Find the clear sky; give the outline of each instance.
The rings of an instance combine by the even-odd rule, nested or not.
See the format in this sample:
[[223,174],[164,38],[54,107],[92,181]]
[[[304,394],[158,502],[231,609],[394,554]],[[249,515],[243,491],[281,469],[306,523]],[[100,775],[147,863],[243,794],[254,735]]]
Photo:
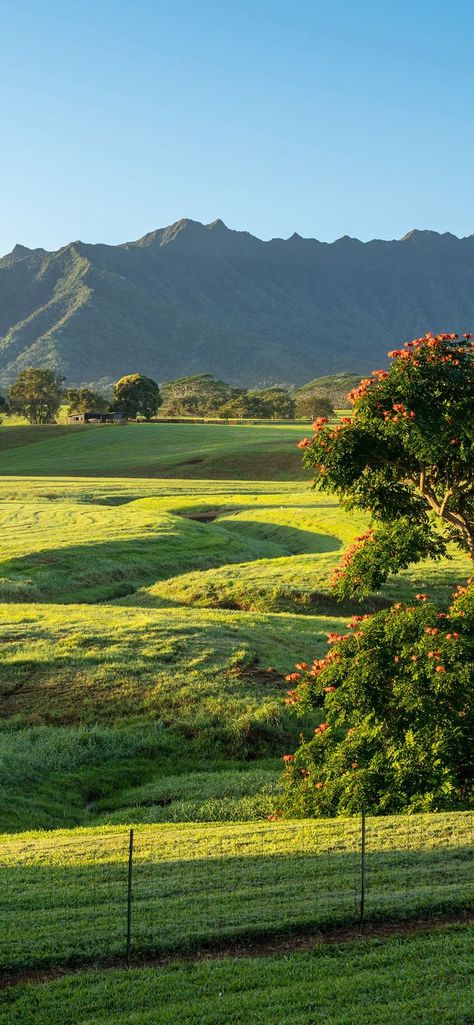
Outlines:
[[220,217],[231,227],[246,229],[263,238],[299,233],[329,241],[346,234],[364,239],[399,237],[413,227],[474,234],[474,3],[466,0],[180,0],[0,0],[0,178],[0,253],[8,252],[16,242],[54,249],[71,240],[115,243],[132,239],[184,216],[207,222]]

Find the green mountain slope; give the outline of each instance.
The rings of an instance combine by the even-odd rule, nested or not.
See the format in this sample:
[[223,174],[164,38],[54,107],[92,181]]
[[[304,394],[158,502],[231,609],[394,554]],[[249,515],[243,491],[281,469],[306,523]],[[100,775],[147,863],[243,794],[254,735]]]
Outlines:
[[18,246],[0,261],[0,385],[4,388],[25,365],[47,365],[64,373],[72,384],[109,381],[128,371],[139,370],[161,380],[205,370],[237,383],[250,384],[284,380],[300,384],[309,378],[352,368],[363,373],[385,358],[387,348],[428,329],[470,330],[474,323],[474,236],[462,239],[433,232],[412,232],[401,241],[374,241],[364,244],[347,236],[330,245],[298,236],[264,242],[247,233],[229,230],[220,220],[207,225],[185,219],[167,228],[152,232],[137,241],[118,246],[71,243],[55,253]]

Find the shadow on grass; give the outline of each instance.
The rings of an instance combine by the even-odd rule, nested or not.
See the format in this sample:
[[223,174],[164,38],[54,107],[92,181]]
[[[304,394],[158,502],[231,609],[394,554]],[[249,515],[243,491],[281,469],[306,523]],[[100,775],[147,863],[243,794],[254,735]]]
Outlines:
[[[180,518],[189,520],[182,534],[170,528],[166,533],[151,534],[143,538],[97,542],[46,549],[3,562],[0,567],[3,583],[0,592],[0,600],[8,602],[50,600],[64,602],[101,601],[105,598],[122,597],[145,585],[198,569],[208,569],[250,561],[285,557],[294,554],[312,554],[335,551],[341,547],[341,542],[334,536],[314,533],[287,526],[268,525],[266,538],[264,525],[250,520],[234,529],[232,523],[190,523],[191,518],[183,513]],[[261,547],[261,551],[254,551],[255,543]],[[274,542],[271,536],[272,532],[278,535]]]
[[[312,850],[313,836],[299,832],[293,851],[286,853],[267,851],[274,838],[270,832],[247,833],[239,839],[221,830],[221,848],[212,835],[213,855],[203,857],[198,839],[194,858],[190,834],[183,837],[183,858],[160,861],[162,834],[158,831],[154,843],[137,835],[132,884],[132,952],[176,952],[231,938],[261,937],[280,933],[358,924],[360,891],[360,856],[357,832],[349,829],[340,836],[339,850]],[[50,838],[50,849],[40,839],[37,850],[38,864],[2,867],[1,908],[3,927],[0,943],[0,968],[46,967],[56,963],[78,963],[123,954],[126,948],[128,831],[119,833],[98,835],[86,852],[63,838]],[[464,912],[472,905],[472,845],[429,850],[395,849],[367,852],[366,914],[368,920],[401,919],[426,914]],[[32,837],[19,852],[19,858],[34,856],[36,840]],[[48,860],[63,860],[66,864],[47,864]]]

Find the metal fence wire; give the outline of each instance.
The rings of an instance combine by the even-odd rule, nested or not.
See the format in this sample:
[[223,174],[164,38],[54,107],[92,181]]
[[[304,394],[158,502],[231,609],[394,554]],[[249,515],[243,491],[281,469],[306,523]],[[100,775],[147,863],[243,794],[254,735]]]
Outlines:
[[363,926],[364,922],[469,913],[474,904],[474,812],[427,815],[341,818],[334,820],[140,826],[132,830],[114,827],[1,838],[0,845],[0,970],[7,970],[156,954],[244,940],[343,927]]

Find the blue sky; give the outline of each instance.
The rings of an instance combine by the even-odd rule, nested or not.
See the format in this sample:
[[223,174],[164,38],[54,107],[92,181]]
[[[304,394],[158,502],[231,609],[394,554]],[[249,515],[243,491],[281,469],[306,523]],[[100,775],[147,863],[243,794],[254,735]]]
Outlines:
[[246,229],[263,238],[299,233],[330,241],[346,233],[364,239],[398,237],[415,226],[466,235],[474,232],[474,60],[474,6],[471,2],[334,0],[93,0],[0,0],[0,127],[2,143],[0,166],[0,252],[8,252],[16,242],[53,249],[71,240],[122,242],[185,216],[208,222],[220,216],[230,227]]

